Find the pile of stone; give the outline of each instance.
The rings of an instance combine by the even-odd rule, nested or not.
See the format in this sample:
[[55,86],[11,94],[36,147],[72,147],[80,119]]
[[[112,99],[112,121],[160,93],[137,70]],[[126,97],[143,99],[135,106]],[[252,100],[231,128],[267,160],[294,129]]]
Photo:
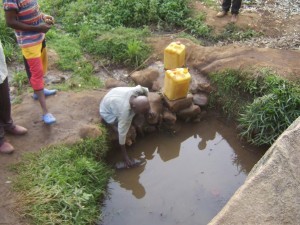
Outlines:
[[[205,113],[205,108],[207,107],[209,94],[212,91],[209,83],[198,83],[194,80],[190,83],[189,94],[184,98],[170,101],[163,93],[163,77],[161,77],[159,71],[153,68],[149,68],[144,70],[138,71],[132,74],[131,77],[135,84],[143,86],[148,88],[150,92],[148,96],[151,108],[151,111],[155,113],[155,116],[146,118],[142,115],[136,115],[133,120],[132,125],[128,133],[126,144],[130,145],[135,142],[137,135],[143,136],[147,133],[157,132],[161,130],[174,134],[177,130],[175,129],[177,120],[188,122],[199,122]],[[127,86],[125,83],[117,81],[113,79],[106,80],[106,88],[110,88],[123,86]]]

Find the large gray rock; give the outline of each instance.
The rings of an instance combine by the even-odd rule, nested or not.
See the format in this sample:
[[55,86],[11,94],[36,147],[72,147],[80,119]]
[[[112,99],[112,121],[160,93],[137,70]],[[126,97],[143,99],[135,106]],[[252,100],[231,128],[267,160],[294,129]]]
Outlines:
[[277,140],[270,148],[252,170],[248,176],[245,182],[238,190],[221,211],[208,225],[223,224],[221,225],[250,224],[268,224],[272,225],[291,224],[300,224],[300,135],[300,116]]

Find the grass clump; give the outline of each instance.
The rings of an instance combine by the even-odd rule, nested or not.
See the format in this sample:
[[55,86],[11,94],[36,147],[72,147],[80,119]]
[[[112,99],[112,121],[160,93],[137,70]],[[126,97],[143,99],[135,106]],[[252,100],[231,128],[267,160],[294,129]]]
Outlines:
[[146,60],[149,56],[150,52],[150,47],[142,41],[150,32],[146,29],[137,29],[121,27],[114,29],[110,31],[97,31],[91,30],[87,27],[83,27],[85,28],[80,32],[80,37],[81,43],[84,49],[88,52],[105,58],[111,60],[114,64],[128,65],[126,66],[136,67]]
[[20,193],[20,200],[22,211],[27,218],[31,219],[32,223],[37,225],[52,224],[70,225],[75,224],[94,224],[99,218],[100,201],[106,191],[106,186],[109,178],[112,174],[112,170],[107,167],[103,162],[98,160],[103,158],[107,150],[107,145],[105,137],[101,137],[95,140],[86,140],[72,146],[59,146],[47,148],[36,154],[28,154],[22,162],[14,168],[18,174],[15,185],[16,190]]
[[216,106],[221,106],[223,111],[228,115],[235,118],[239,125],[240,135],[249,142],[255,145],[271,145],[277,138],[294,120],[300,116],[300,88],[297,84],[279,77],[276,73],[266,69],[263,69],[252,72],[247,71],[227,70],[222,72],[211,74],[212,83],[218,88],[213,92],[210,104]]
[[211,36],[213,31],[207,24],[205,24],[206,15],[202,13],[201,13],[194,18],[189,18],[184,21],[184,25],[186,28],[193,36],[198,37],[207,38]]
[[[17,57],[17,54],[15,53],[17,49],[16,42],[15,38],[14,31],[6,26],[6,22],[4,18],[4,14],[3,10],[0,10],[0,39],[3,46],[5,56],[6,56],[7,61],[11,61]],[[2,9],[3,7],[2,2],[1,1],[0,6]]]

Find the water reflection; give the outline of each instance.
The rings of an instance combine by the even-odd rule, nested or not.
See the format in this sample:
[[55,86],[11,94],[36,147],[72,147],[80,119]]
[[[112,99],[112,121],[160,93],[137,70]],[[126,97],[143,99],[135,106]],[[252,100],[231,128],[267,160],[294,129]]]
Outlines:
[[[106,201],[103,210],[103,220],[101,224],[105,225],[130,224],[156,225],[166,224],[170,225],[177,224],[193,225],[198,224],[207,224],[226,203],[239,186],[244,182],[247,174],[262,155],[256,152],[248,146],[244,146],[239,142],[234,127],[211,117],[198,124],[181,124],[181,130],[174,136],[164,133],[160,133],[146,136],[143,140],[139,140],[129,151],[130,156],[145,160],[141,166],[127,170],[119,170],[109,184],[110,194]],[[111,163],[121,160],[121,153],[116,151],[110,159]]]

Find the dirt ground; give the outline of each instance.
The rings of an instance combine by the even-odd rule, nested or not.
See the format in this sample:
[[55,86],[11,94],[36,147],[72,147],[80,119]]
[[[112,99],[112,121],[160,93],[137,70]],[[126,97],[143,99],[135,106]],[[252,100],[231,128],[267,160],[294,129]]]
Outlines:
[[[10,225],[27,224],[16,211],[17,204],[15,194],[12,190],[12,182],[14,175],[9,169],[10,166],[22,160],[22,155],[27,152],[35,152],[46,146],[61,143],[72,143],[80,139],[79,133],[82,128],[99,122],[98,108],[101,97],[105,94],[105,90],[95,90],[79,92],[58,92],[56,96],[51,96],[47,98],[47,103],[51,112],[57,117],[57,123],[52,126],[47,126],[43,124],[40,117],[41,111],[38,102],[33,100],[28,93],[22,96],[22,103],[13,106],[13,118],[16,123],[27,127],[29,131],[27,135],[20,137],[6,135],[9,142],[14,145],[16,150],[14,154],[10,155],[0,155],[0,225]],[[300,81],[300,66],[299,62],[300,54],[300,50],[286,50],[263,48],[255,48],[247,46],[237,46],[233,44],[224,47],[216,46],[205,47],[195,44],[188,40],[180,39],[187,47],[187,65],[195,68],[199,73],[204,74],[226,68],[244,68],[254,66],[264,66],[272,68],[282,75],[292,80]],[[262,31],[266,36],[273,37],[280,37],[289,33],[300,32],[300,23],[299,16],[294,16],[287,19],[272,19],[273,15],[268,12],[245,12],[240,15],[237,25],[243,27],[249,26],[258,31]],[[220,19],[215,17],[216,9],[206,7],[197,1],[194,7],[201,11],[206,12],[208,24],[220,31],[230,20],[230,16]],[[175,40],[173,35],[167,35],[149,39],[155,50],[151,61],[158,61],[163,59],[163,50],[170,42]],[[55,66],[51,66],[50,71],[51,75],[56,70]],[[56,60],[52,53],[50,60]]]

